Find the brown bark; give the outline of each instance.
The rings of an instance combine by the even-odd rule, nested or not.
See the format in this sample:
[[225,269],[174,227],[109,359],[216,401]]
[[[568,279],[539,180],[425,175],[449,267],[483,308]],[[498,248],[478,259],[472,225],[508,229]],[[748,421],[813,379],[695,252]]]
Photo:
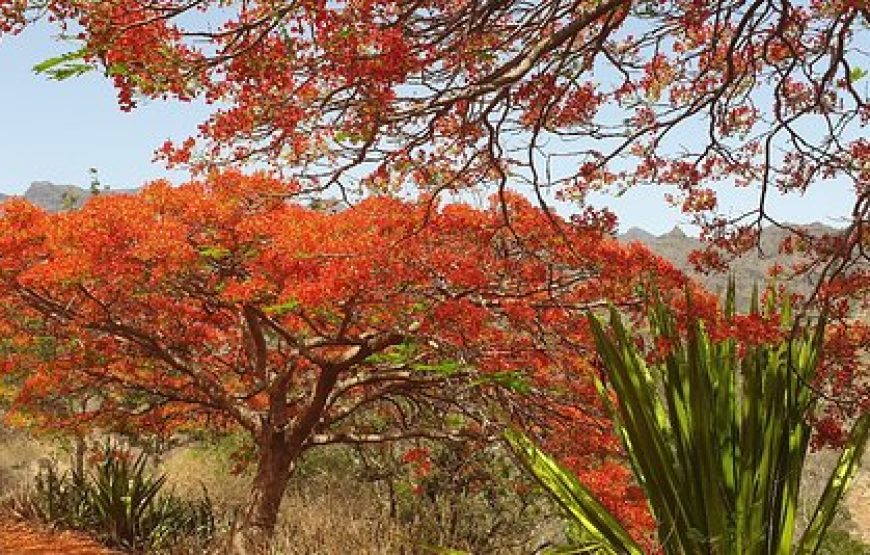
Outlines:
[[[402,336],[390,334],[369,339],[364,345],[356,345],[349,348],[337,360],[320,363],[320,374],[305,409],[292,422],[288,422],[287,405],[287,394],[290,383],[289,373],[274,381],[269,388],[269,416],[261,423],[257,434],[258,462],[250,497],[239,524],[231,535],[231,552],[238,555],[252,555],[266,552],[273,537],[281,503],[295,463],[323,417],[330,396],[336,385],[340,372],[375,352],[400,341]],[[254,313],[246,313],[258,360],[263,360],[261,331]]]
[[84,436],[80,433],[76,433],[74,437],[74,450],[73,459],[74,471],[77,476],[84,477],[85,467],[86,446]]
[[299,453],[291,451],[283,433],[278,431],[265,432],[259,445],[259,451],[256,471],[251,490],[244,512],[232,536],[231,552],[238,555],[254,555],[266,552],[274,534],[281,503],[296,459]]

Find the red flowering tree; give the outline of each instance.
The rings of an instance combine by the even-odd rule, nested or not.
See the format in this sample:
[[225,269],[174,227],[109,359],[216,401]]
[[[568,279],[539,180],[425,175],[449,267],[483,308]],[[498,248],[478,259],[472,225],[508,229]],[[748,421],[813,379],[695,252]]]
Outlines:
[[[121,108],[132,109],[138,97],[200,99],[214,104],[215,112],[193,138],[160,149],[167,161],[203,169],[220,162],[267,162],[284,175],[295,177],[304,191],[356,190],[361,181],[371,191],[393,191],[412,186],[432,193],[488,185],[501,191],[518,184],[539,195],[546,189],[582,203],[590,192],[648,183],[658,185],[701,226],[707,247],[692,258],[699,269],[725,269],[730,259],[759,245],[762,225],[781,225],[790,231],[781,249],[802,255],[793,271],[812,277],[818,285],[814,295],[839,320],[854,317],[855,307],[870,309],[870,225],[870,143],[866,140],[870,109],[866,84],[869,61],[861,45],[870,41],[867,1],[723,0],[642,0],[506,2],[455,0],[251,1],[179,0],[83,2],[79,0],[0,0],[0,32],[15,32],[44,15],[78,35],[81,48],[40,65],[40,69],[60,79],[95,67],[104,70],[118,88]],[[835,183],[851,192],[854,201],[843,230],[821,237],[776,220],[772,191],[796,194]],[[716,190],[733,185],[758,198],[755,208],[737,216],[719,213]],[[584,217],[590,225],[609,225],[607,214],[589,210]],[[870,333],[857,334],[843,330],[867,350]]]
[[[41,66],[59,78],[100,66],[117,85],[121,107],[131,109],[139,97],[202,98],[218,107],[194,138],[161,151],[170,162],[205,166],[220,160],[264,160],[299,178],[306,189],[355,186],[361,174],[373,189],[387,190],[412,184],[429,191],[488,184],[526,183],[539,192],[547,186],[581,202],[590,191],[642,183],[663,184],[677,203],[703,226],[712,250],[695,258],[701,266],[723,267],[730,256],[755,247],[762,224],[777,224],[772,191],[798,194],[836,180],[852,191],[854,203],[846,231],[822,239],[795,228],[787,247],[805,251],[825,278],[850,276],[851,289],[870,282],[866,269],[853,264],[867,259],[870,206],[870,144],[866,138],[870,109],[866,84],[869,61],[862,45],[870,41],[870,11],[865,0],[710,0],[566,0],[483,2],[464,0],[237,1],[177,0],[84,2],[79,0],[3,0],[0,5],[0,30],[15,31],[44,14],[79,34],[81,49]],[[755,188],[756,208],[736,217],[717,212],[715,185]]]
[[[158,182],[135,195],[98,196],[77,211],[50,215],[20,200],[5,203],[0,218],[0,296],[7,335],[3,372],[23,378],[14,407],[43,425],[62,428],[90,426],[170,433],[187,427],[230,426],[247,431],[256,447],[255,477],[245,516],[252,537],[269,536],[295,462],[308,449],[331,443],[371,443],[417,437],[452,439],[490,434],[487,400],[498,400],[501,413],[531,429],[554,413],[568,416],[581,443],[563,446],[580,462],[616,453],[607,425],[595,412],[595,395],[583,354],[589,339],[582,313],[604,299],[631,302],[650,271],[671,288],[682,287],[684,277],[640,246],[622,247],[605,234],[559,220],[519,198],[509,197],[483,211],[464,205],[439,206],[375,197],[334,215],[286,202],[299,185],[264,177],[224,173],[177,188]],[[86,412],[75,415],[55,410],[57,399],[87,396]]]

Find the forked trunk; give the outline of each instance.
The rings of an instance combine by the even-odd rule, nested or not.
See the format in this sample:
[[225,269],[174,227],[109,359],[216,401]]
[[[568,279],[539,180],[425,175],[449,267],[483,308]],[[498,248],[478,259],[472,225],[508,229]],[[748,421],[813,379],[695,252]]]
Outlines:
[[273,433],[270,440],[262,442],[260,446],[257,467],[250,494],[244,512],[233,533],[231,551],[237,555],[258,555],[266,553],[273,537],[282,500],[298,453],[292,453],[281,433]]
[[329,366],[323,368],[310,403],[295,423],[290,434],[283,429],[287,422],[284,407],[286,403],[289,378],[277,381],[270,390],[270,404],[274,408],[265,428],[258,434],[257,441],[259,450],[257,469],[249,501],[237,530],[233,533],[232,550],[237,555],[260,554],[266,552],[273,537],[281,502],[295,462],[302,452],[305,441],[319,421],[330,393],[335,385],[341,366]]

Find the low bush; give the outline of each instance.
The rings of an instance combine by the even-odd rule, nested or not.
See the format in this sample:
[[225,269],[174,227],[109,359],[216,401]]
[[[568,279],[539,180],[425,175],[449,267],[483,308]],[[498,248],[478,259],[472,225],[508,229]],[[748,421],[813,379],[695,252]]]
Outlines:
[[166,479],[165,475],[155,476],[146,471],[147,458],[143,455],[133,457],[129,451],[116,451],[108,443],[103,455],[85,475],[72,470],[60,472],[54,464],[45,466],[36,476],[32,485],[10,499],[10,508],[19,516],[26,519],[36,519],[57,527],[85,531],[99,538],[108,545],[136,552],[163,550],[182,540],[188,543],[192,540],[203,545],[215,534],[215,519],[211,501],[205,491],[199,500],[187,500],[163,490]]

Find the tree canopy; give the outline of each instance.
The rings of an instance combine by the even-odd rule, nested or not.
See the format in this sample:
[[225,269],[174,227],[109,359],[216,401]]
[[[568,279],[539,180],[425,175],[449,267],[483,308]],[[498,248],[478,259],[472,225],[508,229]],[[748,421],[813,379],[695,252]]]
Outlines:
[[[121,109],[132,110],[141,98],[208,101],[215,111],[189,139],[157,150],[167,164],[189,166],[199,180],[178,188],[156,182],[139,194],[95,197],[80,211],[50,215],[17,200],[4,204],[0,218],[0,283],[8,347],[6,371],[26,376],[17,404],[50,425],[70,426],[69,415],[51,411],[51,399],[88,392],[89,405],[79,421],[125,422],[140,429],[171,430],[213,421],[247,430],[258,446],[258,469],[249,518],[259,528],[269,529],[295,459],[309,447],[336,442],[376,442],[414,436],[454,437],[488,433],[484,405],[492,398],[506,417],[549,432],[552,447],[582,475],[587,455],[616,444],[601,429],[587,351],[591,339],[583,313],[603,302],[632,303],[651,273],[664,294],[687,286],[682,275],[638,245],[622,246],[613,240],[614,215],[585,204],[590,194],[653,183],[700,226],[709,249],[692,257],[699,269],[723,269],[730,257],[756,247],[763,224],[779,225],[792,231],[781,249],[805,254],[796,271],[814,277],[829,325],[816,393],[849,398],[821,437],[835,443],[838,420],[866,407],[866,391],[860,388],[860,350],[870,345],[870,327],[852,320],[855,300],[867,307],[870,278],[870,155],[867,74],[870,9],[866,1],[722,0],[549,0],[545,1],[389,0],[152,0],[0,0],[0,33],[15,33],[42,17],[55,22],[76,45],[72,51],[41,63],[35,69],[59,80],[99,68],[115,83]],[[853,203],[842,230],[819,237],[777,219],[772,192],[795,194],[835,184],[849,189]],[[757,201],[745,214],[724,214],[716,198],[721,187],[740,187]],[[298,205],[289,199],[338,193],[349,207],[332,213]],[[494,200],[486,210],[444,202],[442,196],[470,190],[491,192]],[[582,208],[567,222],[549,207],[550,192]],[[723,332],[762,337],[769,329],[751,317]],[[600,483],[625,494],[629,477],[612,467]],[[270,170],[251,176],[216,169],[247,164]],[[716,321],[715,305],[698,292],[695,308]],[[459,414],[462,426],[430,426],[433,417]],[[543,406],[551,412],[547,421],[532,413]],[[417,201],[399,200],[411,190],[420,195]]]
[[[591,190],[620,190],[641,182],[659,185],[702,226],[714,249],[696,260],[700,265],[720,267],[730,254],[752,248],[762,224],[778,224],[772,190],[800,194],[809,187],[842,185],[854,195],[846,232],[819,242],[795,228],[796,240],[829,264],[825,275],[850,274],[857,259],[866,262],[867,221],[870,216],[867,67],[870,10],[864,1],[725,0],[609,1],[480,2],[457,0],[252,1],[178,0],[86,2],[75,0],[4,0],[1,27],[12,33],[45,14],[77,38],[80,48],[39,66],[59,79],[99,66],[116,83],[122,108],[131,109],[139,97],[205,99],[217,108],[192,139],[160,149],[169,162],[205,167],[221,161],[265,161],[284,174],[298,178],[304,190],[397,190],[412,185],[431,192],[486,184],[499,188],[530,186],[543,202],[546,189],[581,202]],[[716,186],[752,187],[758,203],[746,214],[721,214],[716,201]]]
[[[373,443],[416,437],[451,439],[486,436],[494,416],[527,423],[570,418],[573,441],[561,446],[582,461],[617,449],[595,410],[596,398],[586,353],[590,340],[582,314],[606,300],[632,304],[651,275],[670,291],[687,284],[681,273],[639,245],[623,246],[605,234],[563,221],[554,228],[545,212],[517,196],[482,211],[463,204],[439,206],[375,196],[347,210],[330,213],[287,202],[285,196],[299,185],[268,177],[223,173],[176,188],[158,181],[137,194],[93,196],[81,210],[50,214],[17,199],[3,204],[0,222],[0,294],[3,304],[5,374],[23,379],[13,407],[42,426],[124,429],[166,434],[209,425],[246,430],[258,450],[256,493],[268,498],[257,502],[255,524],[270,529],[286,482],[298,456],[309,448],[330,443]],[[58,399],[87,398],[77,414],[54,410]],[[512,226],[504,223],[503,210],[509,210]]]

